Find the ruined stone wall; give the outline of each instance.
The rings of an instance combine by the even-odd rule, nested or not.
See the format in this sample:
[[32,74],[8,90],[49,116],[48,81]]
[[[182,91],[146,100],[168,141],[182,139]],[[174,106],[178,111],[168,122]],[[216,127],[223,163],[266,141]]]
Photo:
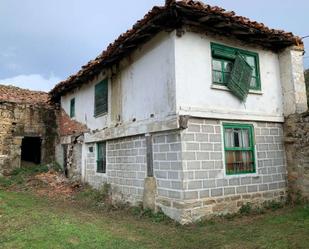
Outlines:
[[16,168],[20,167],[21,145],[23,136],[34,136],[41,137],[42,143],[41,159],[42,163],[48,163],[54,161],[54,150],[55,140],[57,136],[56,121],[56,117],[55,110],[49,106],[40,106],[36,105],[7,102],[2,102],[0,105],[0,173],[5,174]]
[[295,114],[291,115],[287,118],[284,126],[285,140],[285,145],[287,153],[288,175],[288,187],[291,198],[295,201],[301,198],[305,198],[309,201],[309,111],[301,114]]

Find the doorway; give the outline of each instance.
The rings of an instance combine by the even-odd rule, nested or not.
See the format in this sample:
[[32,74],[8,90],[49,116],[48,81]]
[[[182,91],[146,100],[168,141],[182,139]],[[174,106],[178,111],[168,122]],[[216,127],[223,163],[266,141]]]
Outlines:
[[21,152],[21,161],[23,162],[27,162],[36,164],[40,164],[41,162],[41,138],[39,137],[24,137],[22,141]]

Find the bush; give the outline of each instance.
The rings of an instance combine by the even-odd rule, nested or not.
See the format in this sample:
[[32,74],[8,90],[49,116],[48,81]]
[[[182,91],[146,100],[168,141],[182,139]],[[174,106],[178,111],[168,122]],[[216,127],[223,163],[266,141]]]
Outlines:
[[250,203],[245,203],[247,204],[243,204],[239,210],[239,213],[243,215],[247,215],[251,213],[252,213],[252,204]]
[[0,187],[6,188],[10,187],[13,183],[12,182],[9,178],[4,177],[0,177]]
[[49,171],[48,166],[44,165],[35,165],[37,166],[25,167],[17,168],[12,171],[10,175],[13,176],[23,175],[27,176],[36,174],[41,173],[45,173]]
[[169,222],[172,220],[162,212],[162,210],[157,211],[159,212],[154,212],[153,210],[149,209],[143,209],[141,205],[136,207],[131,207],[131,212],[134,216],[138,216],[140,218],[145,217],[143,218],[148,218],[153,222],[157,223],[164,222]]
[[50,164],[49,163],[48,168],[51,170],[53,170],[60,173],[64,173],[62,172],[64,171],[62,167],[59,163],[55,162],[54,162]]
[[267,201],[263,203],[263,207],[266,209],[269,209],[274,211],[280,209],[284,207],[284,204],[281,202],[276,201],[272,200],[273,201]]
[[105,183],[100,189],[95,189],[88,185],[85,185],[81,191],[75,196],[75,199],[82,202],[86,202],[88,204],[94,205],[98,206],[100,204],[105,203],[108,199],[110,195],[110,184]]

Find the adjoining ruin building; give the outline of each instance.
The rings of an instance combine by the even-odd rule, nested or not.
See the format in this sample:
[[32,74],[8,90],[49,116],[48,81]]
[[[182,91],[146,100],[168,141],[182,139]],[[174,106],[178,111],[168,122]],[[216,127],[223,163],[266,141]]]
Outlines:
[[48,93],[27,90],[11,86],[0,85],[0,175],[5,175],[22,165],[37,164],[46,164],[54,161],[54,147],[57,134],[56,117],[55,108],[48,103]]

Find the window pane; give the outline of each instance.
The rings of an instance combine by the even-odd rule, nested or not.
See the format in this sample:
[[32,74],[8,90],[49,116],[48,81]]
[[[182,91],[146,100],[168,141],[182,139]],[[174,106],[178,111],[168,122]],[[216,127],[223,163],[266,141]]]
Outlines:
[[220,60],[216,60],[214,58],[212,62],[213,66],[213,70],[220,71],[222,71],[222,65]]
[[223,83],[223,78],[221,70],[220,72],[216,71],[213,71],[213,82],[219,83]]
[[233,133],[233,129],[225,129],[225,147],[232,148],[234,147]]
[[228,174],[245,173],[252,173],[255,171],[254,167],[253,152],[251,151],[226,151],[225,156],[226,154],[226,169]]
[[242,147],[244,148],[248,148],[250,147],[249,136],[249,130],[245,129],[243,129],[241,133],[242,135]]
[[241,130],[237,129],[234,129],[233,132],[234,136],[233,134],[234,143],[234,147],[236,148],[241,147],[242,142],[241,141]]
[[255,67],[255,58],[252,56],[246,56],[246,60],[251,67]]
[[231,73],[224,73],[224,81],[223,79],[224,83],[228,83],[229,79],[230,79]]
[[233,67],[233,62],[225,61],[224,64],[224,72],[231,72]]
[[257,87],[257,81],[255,77],[252,77],[250,84],[250,87],[253,88]]

